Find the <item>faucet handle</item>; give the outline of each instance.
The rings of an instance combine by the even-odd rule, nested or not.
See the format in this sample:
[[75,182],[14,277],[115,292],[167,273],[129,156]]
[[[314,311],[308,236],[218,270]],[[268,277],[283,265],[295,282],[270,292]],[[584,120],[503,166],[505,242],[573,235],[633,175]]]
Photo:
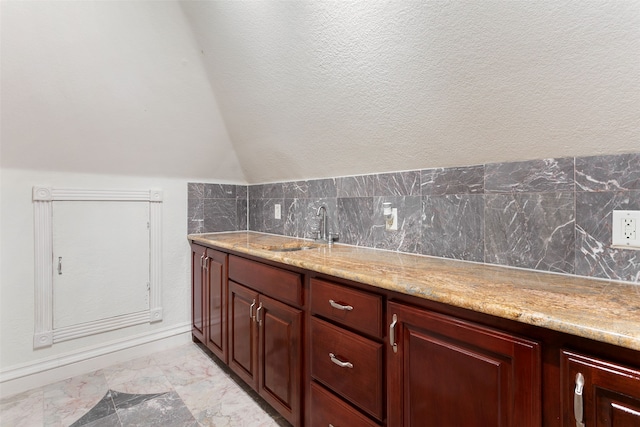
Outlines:
[[331,246],[334,242],[334,241],[339,239],[339,233],[337,233],[329,232],[328,237],[328,244]]

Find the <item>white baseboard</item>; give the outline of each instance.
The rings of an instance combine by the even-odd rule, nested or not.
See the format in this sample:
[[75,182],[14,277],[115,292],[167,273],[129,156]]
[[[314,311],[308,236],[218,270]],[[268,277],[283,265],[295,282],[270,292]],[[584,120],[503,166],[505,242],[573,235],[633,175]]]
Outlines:
[[191,323],[187,323],[147,333],[133,336],[81,349],[75,351],[9,367],[0,371],[0,399],[32,389],[75,376],[91,372],[114,364],[149,355],[155,352],[164,350],[191,342]]

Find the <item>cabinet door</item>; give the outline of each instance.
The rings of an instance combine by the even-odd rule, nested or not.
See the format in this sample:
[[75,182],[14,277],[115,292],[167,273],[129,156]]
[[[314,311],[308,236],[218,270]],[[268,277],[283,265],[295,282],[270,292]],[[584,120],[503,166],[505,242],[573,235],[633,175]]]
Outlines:
[[206,255],[206,248],[193,244],[191,255],[191,276],[192,296],[191,300],[192,304],[191,310],[192,316],[192,336],[204,344],[205,340],[205,321],[204,317],[206,310],[205,311],[206,296],[204,295],[205,289],[203,285],[203,271],[204,259]]
[[396,353],[391,345],[387,345],[388,365],[388,426],[450,426],[481,427],[489,426],[532,427],[541,425],[541,361],[539,345],[534,342],[509,335],[498,331],[450,317],[396,303],[388,303],[389,339],[397,344]]
[[581,421],[587,427],[640,427],[640,370],[622,366],[587,356],[567,351],[562,351],[562,388],[563,426],[579,426]]
[[248,384],[257,390],[258,380],[257,371],[258,367],[257,358],[257,332],[254,321],[258,300],[258,293],[234,282],[229,279],[229,302],[228,306],[229,330],[229,367],[235,372]]
[[209,249],[208,248],[204,262],[204,284],[206,289],[207,301],[207,317],[206,340],[205,345],[219,358],[226,363],[228,362],[227,353],[227,312],[226,308],[227,292],[226,280],[227,262],[227,254]]
[[258,393],[294,426],[300,424],[301,410],[301,381],[302,311],[286,305],[260,294],[260,301],[256,316],[259,332],[259,384]]

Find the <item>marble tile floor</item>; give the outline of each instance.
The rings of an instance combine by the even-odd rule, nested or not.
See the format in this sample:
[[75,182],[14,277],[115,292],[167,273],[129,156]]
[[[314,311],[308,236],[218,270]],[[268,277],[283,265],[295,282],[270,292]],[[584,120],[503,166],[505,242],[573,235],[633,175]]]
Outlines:
[[144,426],[175,427],[190,426],[217,427],[282,427],[290,425],[251,390],[235,381],[233,373],[212,359],[204,348],[196,344],[189,343],[185,345],[38,388],[0,400],[0,427],[78,426],[97,427]]

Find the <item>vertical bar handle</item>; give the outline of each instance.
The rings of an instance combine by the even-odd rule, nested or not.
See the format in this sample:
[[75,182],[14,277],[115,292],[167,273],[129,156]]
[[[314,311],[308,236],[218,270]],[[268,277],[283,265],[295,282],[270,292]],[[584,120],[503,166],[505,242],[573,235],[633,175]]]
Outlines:
[[397,346],[395,334],[395,329],[397,322],[397,315],[393,313],[392,320],[392,321],[389,328],[389,340],[390,344],[393,349],[394,353],[397,353]]
[[205,256],[204,252],[200,258],[200,265],[202,269],[204,265],[204,261],[203,261]]
[[62,275],[62,257],[58,257],[58,265],[57,267],[58,275]]
[[250,304],[250,309],[249,318],[255,321],[254,309],[256,304],[256,300],[254,298],[251,305]]
[[259,306],[256,312],[256,316],[258,323],[258,325],[261,325],[263,320],[262,318],[261,320],[261,313],[263,309],[263,305],[261,301],[259,305]]
[[579,373],[576,376],[575,384],[574,397],[574,415],[576,422],[576,427],[585,427],[583,419],[583,396],[584,382],[585,382],[583,374]]
[[204,269],[208,271],[208,262],[210,258],[210,257],[207,256],[204,260]]

